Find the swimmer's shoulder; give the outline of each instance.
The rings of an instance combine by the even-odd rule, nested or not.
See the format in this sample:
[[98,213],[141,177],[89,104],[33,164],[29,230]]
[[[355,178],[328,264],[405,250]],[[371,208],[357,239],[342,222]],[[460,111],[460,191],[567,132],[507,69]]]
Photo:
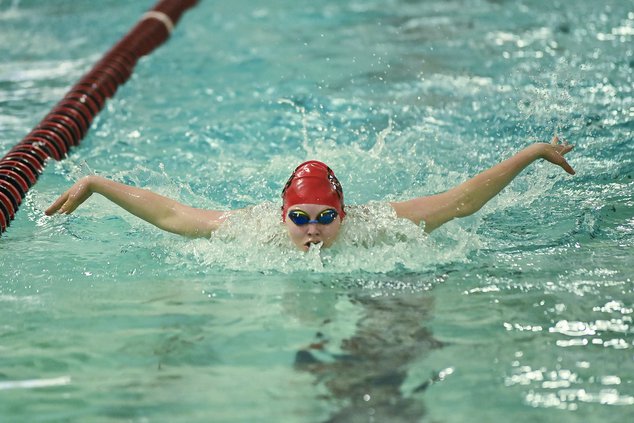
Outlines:
[[347,216],[357,219],[368,219],[380,215],[389,218],[397,218],[396,212],[391,203],[384,201],[372,201],[362,204],[347,205],[346,210]]

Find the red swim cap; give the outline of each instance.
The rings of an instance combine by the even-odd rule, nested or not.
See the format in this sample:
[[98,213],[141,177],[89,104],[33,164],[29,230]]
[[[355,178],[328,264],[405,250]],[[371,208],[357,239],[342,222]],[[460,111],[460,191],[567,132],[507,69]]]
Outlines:
[[292,206],[298,204],[320,204],[330,206],[334,208],[342,219],[345,217],[343,193],[341,185],[331,169],[325,164],[319,161],[312,160],[300,164],[295,170],[289,179],[282,193],[283,204],[282,207],[282,218],[285,222],[288,209]]

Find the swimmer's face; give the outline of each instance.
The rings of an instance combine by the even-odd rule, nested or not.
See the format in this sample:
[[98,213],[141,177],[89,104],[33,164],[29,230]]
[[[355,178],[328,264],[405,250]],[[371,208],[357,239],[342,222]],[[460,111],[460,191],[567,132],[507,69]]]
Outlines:
[[[287,229],[292,242],[303,251],[308,251],[311,244],[315,244],[323,242],[323,247],[330,247],[336,239],[341,226],[341,217],[337,216],[330,224],[310,223],[303,225],[297,225],[287,216],[284,223]],[[300,204],[289,207],[288,213],[295,211],[302,211],[309,215],[310,220],[316,220],[321,213],[328,210],[332,210],[331,206],[312,204]]]

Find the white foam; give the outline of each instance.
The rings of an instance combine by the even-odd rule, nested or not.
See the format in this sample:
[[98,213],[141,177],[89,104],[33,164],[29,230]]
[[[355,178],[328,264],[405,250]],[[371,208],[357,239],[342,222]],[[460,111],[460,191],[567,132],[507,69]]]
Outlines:
[[19,389],[25,389],[44,388],[49,387],[62,386],[67,385],[71,383],[71,376],[60,376],[62,377],[43,379],[17,380],[11,381],[0,381],[0,390]]

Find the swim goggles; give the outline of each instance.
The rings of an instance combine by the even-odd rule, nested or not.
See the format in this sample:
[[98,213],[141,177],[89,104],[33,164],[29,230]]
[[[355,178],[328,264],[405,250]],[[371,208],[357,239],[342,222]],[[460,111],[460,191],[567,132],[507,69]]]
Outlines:
[[337,211],[333,209],[326,209],[319,213],[315,220],[311,220],[309,214],[301,210],[293,210],[288,213],[288,218],[296,225],[301,226],[313,223],[326,225],[332,223],[338,215]]

